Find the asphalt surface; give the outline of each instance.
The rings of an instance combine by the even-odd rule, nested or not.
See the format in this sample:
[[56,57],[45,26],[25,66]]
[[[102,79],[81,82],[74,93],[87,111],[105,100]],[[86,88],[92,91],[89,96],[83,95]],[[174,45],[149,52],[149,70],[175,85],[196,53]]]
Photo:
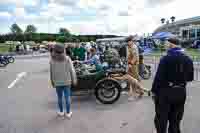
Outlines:
[[[47,57],[37,57],[39,58],[27,59],[17,59],[15,63],[10,65],[6,68],[0,68],[0,133],[64,133],[68,132],[73,133],[153,133],[154,125],[153,126],[154,109],[154,105],[150,97],[145,97],[139,100],[129,102],[127,99],[127,95],[122,95],[117,103],[110,105],[105,105],[101,104],[92,96],[72,97],[72,107],[73,115],[71,120],[66,119],[64,120],[56,117],[57,106],[56,101],[57,103],[55,89],[51,87],[49,80],[48,59]],[[198,133],[200,128],[200,108],[199,106],[200,82],[193,82],[188,85],[188,98],[185,107],[185,113],[182,125],[183,133]],[[146,88],[151,88],[152,80],[142,82]],[[7,87],[17,78],[19,80],[10,88]],[[20,77],[19,74],[25,73],[27,73]]]

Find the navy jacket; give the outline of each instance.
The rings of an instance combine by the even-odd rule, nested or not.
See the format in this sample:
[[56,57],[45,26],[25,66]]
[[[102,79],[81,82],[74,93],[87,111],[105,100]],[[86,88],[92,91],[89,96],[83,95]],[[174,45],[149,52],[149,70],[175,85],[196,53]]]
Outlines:
[[161,58],[156,75],[155,76],[152,87],[152,92],[155,94],[160,94],[158,93],[164,89],[169,88],[169,82],[171,82],[175,84],[180,84],[184,83],[186,85],[187,82],[192,81],[193,81],[194,73],[194,71],[193,62],[191,58],[184,54],[184,50],[180,48],[173,48],[169,50],[168,49],[167,55]]

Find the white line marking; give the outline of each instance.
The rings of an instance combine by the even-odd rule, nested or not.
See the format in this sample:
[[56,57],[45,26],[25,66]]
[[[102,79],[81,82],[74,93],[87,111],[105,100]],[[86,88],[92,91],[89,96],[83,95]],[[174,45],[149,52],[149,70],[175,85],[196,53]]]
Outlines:
[[14,87],[14,86],[22,77],[26,76],[27,73],[26,72],[22,72],[18,74],[16,78],[8,87],[9,89],[13,87]]

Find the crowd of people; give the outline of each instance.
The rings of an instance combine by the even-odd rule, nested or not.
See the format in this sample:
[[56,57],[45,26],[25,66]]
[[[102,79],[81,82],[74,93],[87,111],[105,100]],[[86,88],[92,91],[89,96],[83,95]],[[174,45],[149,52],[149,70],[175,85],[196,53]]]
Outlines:
[[[168,133],[180,133],[180,123],[182,119],[184,110],[184,106],[186,98],[186,87],[187,83],[193,80],[194,69],[192,60],[185,54],[182,48],[178,46],[178,39],[174,38],[167,38],[164,46],[168,46],[168,51],[166,56],[162,57],[156,74],[151,88],[153,100],[155,104],[155,125],[157,133],[166,133],[167,125],[169,120],[169,124]],[[76,44],[78,45],[68,45],[66,48],[62,45],[55,45],[51,50],[50,71],[52,86],[56,88],[58,99],[58,105],[59,109],[58,114],[60,116],[64,116],[64,111],[62,103],[62,95],[64,94],[66,102],[66,115],[69,119],[71,117],[72,113],[70,109],[70,89],[72,85],[76,86],[77,82],[77,78],[73,64],[73,61],[81,63],[94,64],[98,70],[102,70],[101,62],[97,53],[98,49],[95,47],[86,48],[84,45]],[[144,90],[146,90],[141,83],[141,81],[138,70],[138,66],[140,61],[140,56],[139,51],[136,44],[136,41],[133,36],[130,36],[125,40],[128,45],[128,71],[124,76],[118,75],[114,75],[112,76],[118,80],[126,80],[130,83],[129,96],[129,100],[132,100],[136,98],[140,98],[144,94]],[[139,94],[138,96],[134,94]]]
[[[70,95],[68,94],[70,89],[69,89],[71,85],[75,86],[76,80],[77,82],[76,75],[72,62],[79,62],[79,63],[95,65],[96,71],[101,71],[103,68],[98,52],[99,49],[95,46],[87,47],[83,43],[82,45],[78,44],[73,44],[65,46],[57,44],[58,45],[53,45],[55,46],[50,49],[51,54],[50,67],[51,79],[53,87],[57,88],[58,100],[58,103],[60,111],[58,112],[59,116],[63,114],[63,109],[61,104],[61,100],[62,98],[60,97],[61,93],[64,93],[67,102],[67,111],[68,117],[70,114],[69,108],[70,104],[69,100]],[[129,100],[134,100],[134,96],[136,98],[142,97],[144,93],[145,88],[141,85],[139,76],[138,72],[139,54],[137,47],[135,44],[134,39],[131,35],[130,37],[125,40],[128,44],[128,73],[122,76],[116,75],[116,74],[111,76],[118,80],[125,80],[130,83],[129,96]],[[134,94],[138,94],[139,93],[138,97]],[[105,48],[105,51],[109,49]],[[62,92],[58,90],[63,90]],[[67,70],[64,68],[68,68]],[[71,67],[66,67],[69,66]],[[74,82],[69,82],[72,81]],[[68,90],[67,92],[65,91]]]
[[24,54],[30,51],[30,46],[28,45],[23,45],[19,44],[17,45],[16,46],[16,50],[15,48],[16,53],[20,54]]

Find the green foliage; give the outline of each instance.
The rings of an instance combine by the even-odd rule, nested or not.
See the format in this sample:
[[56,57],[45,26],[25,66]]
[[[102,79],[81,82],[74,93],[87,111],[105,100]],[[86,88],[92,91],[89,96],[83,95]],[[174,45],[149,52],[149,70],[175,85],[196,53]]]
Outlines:
[[65,28],[60,28],[59,30],[59,34],[63,36],[69,37],[71,35],[69,30]]
[[118,36],[104,35],[80,35],[78,36],[72,35],[68,37],[66,35],[65,37],[58,34],[39,33],[31,33],[27,34],[8,34],[0,35],[0,43],[4,43],[6,41],[33,41],[37,42],[48,41],[56,41],[58,40],[62,42],[65,40],[65,42],[84,42],[95,41],[96,39],[103,38],[113,37],[117,37]]
[[25,33],[36,33],[37,29],[34,25],[28,25],[26,28]]
[[56,40],[57,42],[64,43],[66,42],[66,37],[64,36],[59,36]]
[[15,50],[14,45],[9,45],[1,43],[0,44],[0,53],[5,53],[9,52],[10,48],[13,50]]
[[60,28],[59,33],[59,34],[40,33],[36,33],[37,29],[34,25],[28,25],[23,35],[23,32],[19,26],[16,23],[12,25],[10,29],[11,29],[12,34],[4,34],[0,35],[0,43],[4,43],[6,41],[22,41],[20,42],[27,41],[35,41],[36,43],[44,41],[58,41],[63,43],[64,42],[83,42],[96,41],[96,39],[107,38],[119,37],[120,36],[110,35],[79,35],[77,36],[72,34],[71,35],[69,30],[65,28]]
[[166,42],[162,41],[159,41],[161,42],[157,44],[154,50],[157,51],[161,51],[162,52],[166,51],[166,48],[164,43]]
[[22,34],[23,32],[21,28],[20,28],[16,23],[12,25],[11,28],[10,28],[12,33],[15,34]]

